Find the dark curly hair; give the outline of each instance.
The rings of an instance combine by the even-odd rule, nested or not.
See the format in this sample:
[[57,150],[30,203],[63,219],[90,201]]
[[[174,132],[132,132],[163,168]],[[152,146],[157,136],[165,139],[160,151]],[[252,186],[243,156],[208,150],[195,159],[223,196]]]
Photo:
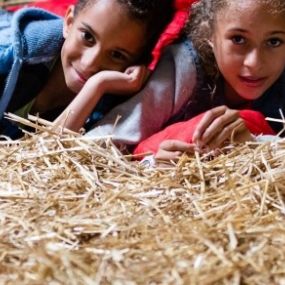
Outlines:
[[[146,45],[142,56],[140,62],[146,64],[151,61],[151,53],[160,35],[164,30],[173,17],[175,10],[174,0],[115,0],[125,8],[129,16],[133,19],[138,21],[142,23],[146,26]],[[80,11],[100,0],[79,0],[75,6],[75,15]]]
[[[219,73],[215,58],[211,47],[209,44],[209,40],[210,40],[215,28],[216,17],[221,10],[227,7],[232,3],[239,0],[200,0],[194,3],[193,3],[190,11],[189,18],[186,24],[184,31],[188,37],[192,40],[194,46],[198,52],[204,69],[207,75],[215,82],[218,77],[219,79]],[[255,1],[267,6],[269,11],[274,14],[277,13],[281,13],[285,14],[285,0],[250,0]]]

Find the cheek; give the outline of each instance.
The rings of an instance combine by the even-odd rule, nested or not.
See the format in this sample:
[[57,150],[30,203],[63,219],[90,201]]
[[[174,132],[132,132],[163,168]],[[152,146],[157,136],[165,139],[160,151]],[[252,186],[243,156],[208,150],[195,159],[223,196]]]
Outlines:
[[217,64],[221,72],[222,73],[226,72],[228,73],[230,72],[235,73],[239,71],[242,65],[242,60],[240,57],[222,50],[220,50],[219,53],[216,58],[217,62]]
[[[271,69],[272,79],[272,85],[276,80],[280,79],[279,78],[285,70],[285,66],[283,65],[281,66],[279,61],[279,65],[278,67],[278,62],[276,62],[276,65],[274,65],[274,63],[271,65],[270,66],[268,70],[270,70],[270,67],[273,69]],[[275,66],[275,68],[273,67]]]
[[[268,64],[268,70],[273,70],[271,71],[275,73],[276,74],[282,75],[281,74],[284,70],[285,72],[285,56],[282,55],[282,57],[280,56],[279,58],[277,57],[273,60],[272,56],[271,59],[269,57]],[[284,52],[285,54],[285,51]]]
[[67,38],[64,43],[62,49],[62,58],[69,59],[70,59],[77,56],[76,55],[79,53],[80,48],[76,43],[75,41],[69,38]]
[[231,64],[232,63],[228,60],[231,59],[224,55],[222,51],[217,51],[215,54],[216,61],[220,72],[223,74],[226,72],[228,72],[228,70],[232,68]]

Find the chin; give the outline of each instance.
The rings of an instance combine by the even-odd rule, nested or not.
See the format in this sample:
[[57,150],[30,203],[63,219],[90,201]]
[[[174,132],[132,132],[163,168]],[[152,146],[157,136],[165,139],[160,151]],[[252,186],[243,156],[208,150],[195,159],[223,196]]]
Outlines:
[[240,95],[240,97],[248,101],[253,101],[258,99],[263,95],[261,94],[253,95],[255,94],[251,95],[246,94],[244,97],[244,95]]
[[265,92],[264,90],[260,91],[255,90],[257,91],[254,92],[253,90],[242,90],[242,91],[238,93],[240,97],[246,100],[251,101],[256,100],[261,97],[264,93]]
[[78,94],[81,90],[83,86],[78,84],[74,82],[68,82],[67,80],[67,88],[72,92],[76,94]]

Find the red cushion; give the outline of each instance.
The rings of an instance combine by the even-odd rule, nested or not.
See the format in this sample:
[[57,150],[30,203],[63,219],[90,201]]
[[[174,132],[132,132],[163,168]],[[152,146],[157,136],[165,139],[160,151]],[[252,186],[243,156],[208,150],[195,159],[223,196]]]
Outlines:
[[[204,113],[203,113],[187,121],[181,122],[171,125],[167,127],[163,130],[155,134],[141,142],[134,150],[134,154],[146,153],[148,152],[157,153],[158,149],[161,142],[168,139],[174,139],[183,141],[188,143],[192,143],[192,139],[194,131],[197,125],[203,117]],[[239,113],[241,118],[244,120],[246,126],[252,134],[257,135],[263,134],[272,135],[276,134],[272,129],[261,113],[256,111],[250,110],[241,110]]]

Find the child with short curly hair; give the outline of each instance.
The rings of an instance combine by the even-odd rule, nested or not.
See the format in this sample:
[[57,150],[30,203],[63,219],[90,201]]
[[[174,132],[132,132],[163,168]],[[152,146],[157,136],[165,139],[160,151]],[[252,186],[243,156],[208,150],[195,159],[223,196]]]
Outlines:
[[50,120],[56,119],[56,124],[77,131],[83,126],[90,115],[94,111],[99,119],[118,102],[114,100],[104,100],[104,93],[121,94],[129,94],[138,91],[143,84],[148,73],[146,67],[151,58],[151,52],[159,36],[171,19],[174,13],[174,0],[79,0],[76,5],[68,8],[64,20],[55,15],[40,9],[28,8],[17,11],[13,14],[3,10],[0,11],[0,117],[1,133],[14,138],[20,135],[18,128],[9,121],[3,118],[4,112],[13,112],[24,116],[28,113],[39,114],[39,116]]

